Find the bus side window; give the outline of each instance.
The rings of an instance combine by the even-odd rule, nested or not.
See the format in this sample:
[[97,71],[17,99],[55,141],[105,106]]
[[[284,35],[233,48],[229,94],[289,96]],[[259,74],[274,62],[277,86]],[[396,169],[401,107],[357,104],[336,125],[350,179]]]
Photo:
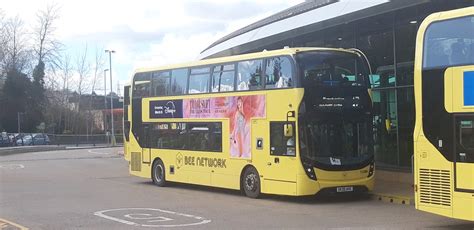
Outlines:
[[187,122],[173,123],[161,122],[154,124],[150,134],[150,138],[151,148],[199,151],[203,151],[222,152],[222,122]]
[[172,70],[171,75],[171,95],[182,95],[186,94],[187,86],[187,82],[188,70],[189,69],[186,68],[182,69],[178,69]]
[[152,96],[165,96],[170,94],[170,81],[171,79],[169,70],[165,72],[154,72],[152,75]]
[[292,66],[290,61],[288,57],[273,57],[275,58],[270,58],[266,60],[265,80],[266,88],[284,88],[293,86],[292,71]]
[[133,98],[137,98],[148,97],[150,94],[151,83],[150,79],[151,77],[151,73],[147,72],[145,73],[137,73],[134,78],[133,90],[132,94]]
[[263,89],[262,82],[262,74],[263,60],[248,60],[246,61],[242,61],[238,63],[237,79],[237,83],[236,87],[238,91],[250,90]]
[[235,75],[234,64],[229,64],[227,65],[222,65],[216,66],[213,68],[211,92],[222,92],[233,91],[234,89],[234,81]]
[[189,78],[189,88],[188,90],[189,94],[206,93],[210,92],[209,91],[210,81],[210,69],[211,68],[207,67],[205,68],[201,68],[191,69],[191,74]]

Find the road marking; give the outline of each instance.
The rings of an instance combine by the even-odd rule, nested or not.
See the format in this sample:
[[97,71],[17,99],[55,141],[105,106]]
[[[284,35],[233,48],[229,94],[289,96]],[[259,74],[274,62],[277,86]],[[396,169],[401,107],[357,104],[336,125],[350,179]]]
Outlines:
[[189,214],[181,213],[167,210],[151,208],[121,208],[119,209],[113,209],[98,211],[94,213],[94,215],[110,220],[129,225],[141,227],[180,227],[193,226],[198,225],[207,224],[211,222],[211,220],[206,218]]
[[19,169],[23,169],[26,167],[22,164],[3,164],[5,165],[0,165],[0,169],[14,170]]
[[10,221],[3,219],[0,218],[0,229],[14,229],[27,230],[29,229],[25,227]]
[[110,152],[99,152],[101,151],[88,150],[89,153],[97,154],[102,155],[108,155],[113,153]]

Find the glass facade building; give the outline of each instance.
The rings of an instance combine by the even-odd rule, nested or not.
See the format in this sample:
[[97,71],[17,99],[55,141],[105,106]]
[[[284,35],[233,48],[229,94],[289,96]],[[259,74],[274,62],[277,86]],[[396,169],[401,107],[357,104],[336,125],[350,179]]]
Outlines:
[[[468,0],[404,1],[411,3],[402,5],[403,0],[393,0],[383,4],[393,4],[393,9],[390,9],[390,5],[386,6],[387,10],[377,13],[374,7],[337,18],[327,21],[319,22],[305,28],[292,31],[288,34],[277,34],[262,40],[239,45],[211,56],[219,56],[245,53],[282,48],[286,46],[295,47],[327,47],[358,48],[366,54],[370,62],[373,75],[371,80],[374,109],[373,123],[375,144],[374,148],[377,165],[388,168],[411,169],[413,150],[413,133],[415,117],[413,82],[414,72],[414,59],[417,30],[423,19],[432,13],[465,7],[474,5],[474,1]],[[327,5],[321,4],[326,6],[332,1],[322,1]]]

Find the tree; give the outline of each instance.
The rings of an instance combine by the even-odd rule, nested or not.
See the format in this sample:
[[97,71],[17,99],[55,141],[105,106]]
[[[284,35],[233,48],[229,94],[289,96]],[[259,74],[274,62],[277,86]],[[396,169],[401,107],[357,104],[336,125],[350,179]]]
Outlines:
[[90,119],[86,119],[89,121],[87,125],[87,130],[91,133],[95,132],[94,131],[94,125],[95,123],[91,111],[93,108],[93,97],[97,96],[96,95],[95,93],[96,87],[101,82],[104,65],[105,64],[103,48],[97,48],[96,46],[95,53],[95,60],[94,67],[93,71],[94,71],[92,80],[90,97],[88,109],[88,115]]
[[17,16],[7,20],[4,29],[4,33],[3,35],[6,40],[4,48],[4,52],[5,54],[2,65],[2,68],[5,73],[21,72],[25,70],[28,65],[28,56],[27,43],[26,30],[24,27],[23,21]]
[[55,131],[59,133],[63,133],[66,129],[67,130],[71,131],[72,129],[70,112],[68,108],[70,87],[70,84],[72,80],[73,67],[71,63],[71,58],[68,54],[64,54],[61,58],[59,69],[60,75],[60,86],[61,84],[60,97],[56,99],[58,99],[58,103],[53,104],[60,105],[59,110],[60,110],[58,122],[57,122],[59,130]]
[[[5,48],[7,43],[6,29],[6,25],[3,12],[0,8],[0,63],[3,63],[6,54],[4,53],[6,52]],[[4,75],[4,70],[3,70],[0,65],[0,80]],[[1,84],[0,86],[0,91],[1,89]]]
[[[90,83],[88,80],[91,69],[90,63],[88,62],[87,57],[88,50],[88,46],[89,45],[85,44],[84,51],[80,53],[76,56],[75,70],[78,76],[77,81],[77,91],[79,95],[83,95],[82,94],[87,92],[89,87],[89,83]],[[78,110],[80,110],[80,106],[79,105]]]
[[[89,82],[88,80],[90,72],[90,64],[87,60],[88,46],[89,45],[85,44],[84,50],[76,56],[75,70],[77,74],[77,91],[76,100],[77,100],[76,104],[75,111],[79,112],[83,110],[82,95],[88,91],[89,86]],[[74,120],[73,131],[78,133],[81,126],[82,128],[82,122],[87,119],[81,119],[82,117],[80,113],[76,113],[74,116]]]
[[[7,78],[4,87],[3,94],[1,103],[1,107],[3,112],[1,119],[3,122],[3,128],[8,132],[15,132],[18,130],[17,123],[18,112],[24,115],[28,113],[27,108],[30,97],[28,94],[31,83],[26,74],[24,74],[14,69],[7,72]],[[35,127],[26,119],[22,119],[27,123],[22,123],[22,131],[32,131]]]
[[33,71],[33,81],[31,85],[29,93],[30,95],[30,100],[28,100],[28,112],[26,116],[31,123],[32,126],[35,126],[44,121],[44,114],[47,102],[45,95],[44,80],[45,70],[45,66],[44,62],[40,61],[36,66]]
[[54,23],[58,18],[58,14],[59,8],[55,5],[48,5],[45,10],[40,10],[36,16],[36,24],[33,29],[34,39],[34,46],[33,50],[37,59],[37,63],[33,71],[32,78],[33,76],[33,82],[31,90],[32,98],[30,109],[31,118],[33,122],[38,123],[42,122],[43,120],[48,101],[45,94],[45,83],[46,63],[53,70],[58,64],[58,53],[61,45],[54,37],[55,28]]
[[[5,53],[6,40],[7,40],[5,35],[6,33],[4,15],[3,11],[0,8],[0,63],[4,63]],[[3,87],[5,74],[4,72],[3,65],[0,64],[0,106],[3,105],[4,98],[3,93]],[[2,108],[0,111],[0,132],[4,130],[3,125],[3,121],[1,118],[3,118],[4,114],[4,110]]]
[[[29,91],[31,87],[31,83],[28,78],[23,72],[28,65],[28,55],[26,31],[23,25],[23,21],[18,16],[4,20],[2,15],[1,31],[2,30],[0,42],[2,46],[1,50],[2,56],[0,59],[0,70],[2,71],[0,76],[5,77],[5,82],[2,90],[0,94],[0,101],[2,128],[13,133],[17,131],[17,116],[19,112],[25,113],[27,109],[27,102],[30,98]],[[27,123],[25,126],[21,126],[27,129],[31,128]]]
[[36,18],[36,24],[33,29],[34,33],[34,50],[38,64],[42,62],[50,64],[52,69],[58,65],[59,57],[58,53],[62,45],[54,36],[56,29],[54,23],[59,17],[59,7],[56,5],[48,5],[46,9],[38,11]]

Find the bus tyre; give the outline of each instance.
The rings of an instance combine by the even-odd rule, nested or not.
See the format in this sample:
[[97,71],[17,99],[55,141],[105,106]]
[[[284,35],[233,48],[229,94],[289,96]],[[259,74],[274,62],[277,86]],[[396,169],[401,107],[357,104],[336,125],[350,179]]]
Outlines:
[[165,168],[163,162],[159,159],[158,159],[154,161],[152,169],[152,179],[154,184],[160,187],[164,187],[166,185],[165,174]]
[[260,179],[259,175],[257,171],[254,167],[248,167],[245,171],[242,180],[242,186],[246,196],[252,198],[257,198],[259,197],[261,192]]

